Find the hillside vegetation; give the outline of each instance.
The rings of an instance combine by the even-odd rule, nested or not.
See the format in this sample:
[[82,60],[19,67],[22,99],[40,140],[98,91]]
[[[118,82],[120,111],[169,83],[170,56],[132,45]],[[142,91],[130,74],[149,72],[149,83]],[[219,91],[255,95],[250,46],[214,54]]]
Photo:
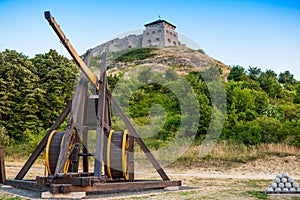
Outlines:
[[45,54],[37,54],[34,58],[30,59],[26,56],[13,50],[7,50],[0,53],[0,117],[0,144],[2,145],[27,143],[33,147],[46,132],[54,122],[66,104],[72,98],[73,86],[78,69],[74,62],[58,54],[56,51],[52,50]]
[[[200,51],[191,50],[184,48],[177,51],[169,47],[167,52],[156,48],[140,51],[138,56],[132,52],[118,55],[110,55],[114,61],[110,63],[109,78],[109,86],[112,91],[120,79],[129,68],[138,68],[150,62],[154,62],[163,68],[167,66],[171,67],[167,74],[175,79],[179,75],[183,75],[189,83],[196,95],[200,111],[200,120],[196,132],[195,144],[200,144],[206,135],[213,112],[218,112],[211,101],[211,97],[207,85],[208,78],[214,79],[221,71],[222,79],[226,93],[226,112],[225,121],[220,140],[225,140],[229,143],[239,143],[248,146],[273,143],[284,143],[295,146],[300,148],[300,124],[299,120],[300,98],[300,82],[294,79],[293,75],[288,71],[283,72],[278,75],[272,70],[263,71],[256,67],[250,67],[246,69],[240,66],[232,66],[230,73],[228,66],[205,55]],[[0,145],[28,144],[32,149],[46,132],[68,102],[72,98],[73,86],[78,70],[74,62],[60,55],[56,51],[52,50],[45,54],[40,54],[30,58],[13,50],[7,50],[0,53]],[[158,148],[167,144],[175,136],[181,121],[180,106],[171,90],[161,85],[149,83],[137,89],[130,98],[128,113],[138,125],[148,125],[151,105],[156,104],[162,105],[167,113],[165,123],[158,133],[145,140],[151,148]],[[156,72],[151,71],[151,69],[143,68],[141,75],[131,81],[135,84],[143,83],[143,75],[156,76]],[[200,70],[193,66],[194,59],[203,66]],[[206,71],[211,77],[203,77],[201,71]],[[98,65],[98,60],[92,60],[93,65]],[[114,116],[115,123],[118,119]],[[228,81],[224,81],[227,76]]]
[[[299,120],[300,114],[300,84],[289,71],[282,72],[278,75],[272,70],[263,71],[257,67],[250,67],[247,69],[241,66],[232,66],[230,72],[226,65],[205,55],[200,51],[191,50],[185,47],[178,48],[170,47],[162,47],[160,48],[153,48],[152,52],[147,52],[155,55],[144,60],[135,60],[130,63],[122,62],[122,55],[118,55],[118,60],[110,65],[115,67],[109,70],[111,83],[109,87],[113,88],[118,79],[128,70],[128,65],[132,68],[143,68],[136,80],[131,81],[135,84],[140,85],[145,75],[155,77],[157,72],[148,68],[152,66],[159,66],[160,69],[173,69],[168,73],[175,76],[182,75],[187,79],[197,97],[200,111],[200,119],[196,137],[195,143],[201,143],[206,135],[213,112],[218,112],[214,106],[208,88],[208,84],[220,84],[215,80],[219,79],[217,71],[221,73],[226,95],[226,113],[224,125],[222,132],[220,136],[220,140],[248,145],[253,145],[273,143],[284,143],[300,147],[300,124]],[[154,137],[158,140],[150,140],[157,145],[165,143],[163,141],[172,139],[169,135],[174,135],[180,123],[180,105],[164,87],[151,84],[145,84],[135,92],[130,101],[130,114],[139,124],[146,124],[149,117],[149,110],[152,105],[157,103],[162,104],[168,113],[164,128]],[[124,57],[128,59],[127,52]]]

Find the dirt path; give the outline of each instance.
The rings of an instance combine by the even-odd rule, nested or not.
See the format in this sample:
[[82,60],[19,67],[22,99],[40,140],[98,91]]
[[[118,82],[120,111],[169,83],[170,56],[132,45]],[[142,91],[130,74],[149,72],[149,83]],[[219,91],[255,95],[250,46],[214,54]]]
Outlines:
[[[215,167],[215,166],[200,167],[190,166],[178,166],[175,168],[166,168],[166,172],[172,180],[182,180],[183,188],[177,191],[158,190],[127,192],[107,194],[100,194],[94,193],[86,195],[88,199],[148,199],[155,200],[174,199],[178,200],[187,199],[268,199],[300,199],[300,197],[281,197],[269,197],[260,193],[269,186],[277,173],[289,172],[289,173],[296,181],[300,183],[300,159],[294,156],[282,157],[274,157],[274,156],[267,159],[258,159],[247,163],[243,163],[229,167],[227,165]],[[7,162],[6,167],[7,177],[12,179],[21,167],[20,163],[14,162]],[[40,164],[34,166],[25,178],[33,178],[38,175],[43,176],[44,174],[44,166]],[[156,172],[136,172],[136,179],[160,179]],[[0,198],[3,199],[14,196],[7,194],[5,189],[0,189]],[[28,195],[27,191],[23,194],[28,198],[37,199],[39,194]],[[17,192],[10,190],[18,196],[22,195],[22,191]]]

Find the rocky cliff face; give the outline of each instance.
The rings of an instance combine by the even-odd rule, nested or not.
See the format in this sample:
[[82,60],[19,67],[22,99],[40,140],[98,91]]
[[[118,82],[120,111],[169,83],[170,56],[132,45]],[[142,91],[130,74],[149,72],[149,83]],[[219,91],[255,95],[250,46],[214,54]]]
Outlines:
[[[222,76],[226,79],[230,71],[230,67],[219,61],[206,55],[200,50],[195,50],[182,46],[177,47],[158,47],[146,48],[146,53],[140,50],[144,48],[128,49],[126,50],[108,54],[108,61],[109,67],[108,74],[117,74],[121,72],[125,72],[132,67],[137,66],[148,66],[150,67],[154,65],[158,66],[162,68],[171,67],[179,74],[187,74],[193,71],[202,71],[212,66],[218,66],[222,72]],[[96,54],[93,59],[94,67],[95,70],[96,65],[99,66],[100,60],[99,54]]]

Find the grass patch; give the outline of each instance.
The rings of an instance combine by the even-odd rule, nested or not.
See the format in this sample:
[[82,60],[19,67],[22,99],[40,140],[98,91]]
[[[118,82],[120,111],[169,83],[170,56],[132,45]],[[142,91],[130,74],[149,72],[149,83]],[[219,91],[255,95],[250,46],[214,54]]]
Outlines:
[[157,49],[155,48],[134,48],[136,49],[132,49],[126,52],[119,52],[119,53],[114,55],[113,58],[114,58],[113,60],[117,62],[132,62],[142,60],[153,57],[157,54],[153,53],[153,50]]
[[269,199],[268,195],[260,192],[254,191],[249,191],[248,193],[249,195],[258,199]]
[[184,196],[192,195],[198,193],[195,191],[182,191],[184,192],[180,192],[177,194]]
[[14,197],[12,196],[14,195],[8,194],[2,194],[4,193],[0,194],[0,200],[21,200],[22,198],[18,196]]

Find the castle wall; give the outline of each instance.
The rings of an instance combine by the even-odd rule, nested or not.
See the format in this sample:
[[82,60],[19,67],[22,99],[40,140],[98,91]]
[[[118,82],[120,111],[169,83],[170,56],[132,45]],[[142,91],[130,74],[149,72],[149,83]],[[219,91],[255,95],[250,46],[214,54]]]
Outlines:
[[165,46],[165,40],[164,35],[165,37],[164,29],[162,28],[150,28],[152,29],[147,29],[143,31],[142,47],[157,46]]
[[180,46],[180,44],[178,40],[178,36],[177,32],[173,31],[175,30],[169,29],[165,29],[164,34],[165,34],[164,38],[165,42],[165,46]]
[[123,50],[130,48],[144,47],[157,46],[179,46],[181,45],[178,39],[178,35],[176,31],[175,32],[175,27],[165,22],[155,23],[146,26],[146,28],[141,35],[129,35],[123,38],[117,38],[95,47],[92,51],[93,56],[101,55],[104,52],[109,52],[107,53]]
[[127,49],[130,48],[142,47],[142,41],[143,35],[129,35],[125,37],[120,39],[121,38],[117,38],[100,45],[92,49],[93,55],[94,56],[100,55],[104,52],[114,52]]

